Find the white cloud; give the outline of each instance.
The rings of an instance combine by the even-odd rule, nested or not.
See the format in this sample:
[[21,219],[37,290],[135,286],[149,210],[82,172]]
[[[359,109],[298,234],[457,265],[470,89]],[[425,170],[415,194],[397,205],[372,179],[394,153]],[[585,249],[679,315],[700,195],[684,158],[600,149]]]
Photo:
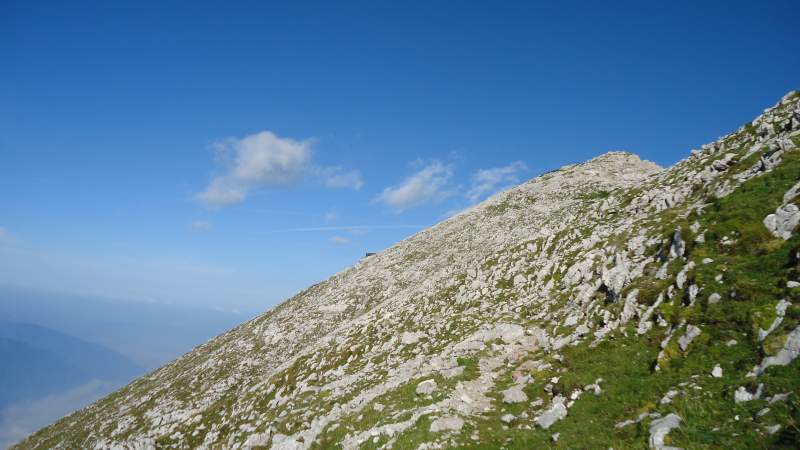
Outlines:
[[293,183],[301,177],[311,159],[311,140],[301,141],[279,137],[268,131],[263,131],[238,140],[233,139],[217,144],[225,152],[225,148],[234,153],[234,165],[230,174],[234,178],[250,185],[281,186]]
[[452,166],[444,164],[438,161],[434,161],[407,178],[397,186],[387,188],[374,200],[385,204],[398,212],[402,212],[408,209],[426,204],[437,203],[452,195],[452,191],[447,189],[449,181],[453,174]]
[[240,139],[231,138],[214,144],[218,159],[227,167],[224,173],[215,177],[204,191],[196,195],[196,199],[211,207],[226,207],[243,201],[251,189],[261,187],[274,187],[290,185],[300,180],[308,169],[311,159],[312,140],[298,141],[287,138],[282,138],[268,131],[263,131]]
[[517,176],[519,172],[527,170],[527,166],[522,161],[517,161],[503,167],[487,169],[482,169],[473,174],[472,179],[471,187],[465,196],[470,202],[475,202],[485,197],[510,184],[514,184],[519,181]]
[[259,188],[270,188],[290,186],[309,176],[317,178],[328,188],[347,188],[357,190],[363,186],[361,172],[352,169],[348,170],[340,166],[318,167],[312,163],[312,153],[313,139],[300,141],[281,137],[269,131],[261,132],[240,138],[229,138],[212,144],[216,162],[223,167],[223,171],[211,180],[205,190],[195,195],[195,199],[212,208],[221,208],[233,205],[244,201],[251,190]]
[[196,195],[196,199],[200,201],[208,206],[217,208],[230,206],[242,202],[245,198],[249,188],[239,184],[234,180],[227,177],[217,177],[211,181],[206,190]]
[[190,226],[191,230],[197,232],[207,232],[213,230],[213,224],[210,222],[202,220],[191,221]]
[[339,166],[334,166],[321,169],[319,174],[324,185],[329,188],[349,188],[355,190],[359,190],[363,185],[362,177],[360,172],[356,170],[351,170],[347,171]]
[[329,211],[324,214],[324,221],[328,223],[336,221],[338,218],[338,214],[334,211]]
[[350,243],[351,241],[349,238],[341,236],[331,236],[330,241],[336,244],[342,245],[346,245]]

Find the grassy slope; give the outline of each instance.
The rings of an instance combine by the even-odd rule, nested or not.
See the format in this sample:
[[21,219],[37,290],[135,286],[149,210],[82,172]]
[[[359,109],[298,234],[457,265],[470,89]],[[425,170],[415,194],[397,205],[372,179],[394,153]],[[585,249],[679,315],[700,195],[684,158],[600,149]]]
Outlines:
[[[800,154],[788,153],[779,167],[770,173],[748,181],[727,197],[713,201],[700,216],[692,212],[682,219],[673,211],[663,215],[661,225],[664,230],[682,229],[685,241],[690,242],[687,258],[698,265],[688,278],[704,288],[691,308],[678,305],[684,293],[677,291],[673,302],[663,304],[661,312],[676,324],[684,320],[701,327],[704,333],[683,353],[676,346],[665,370],[653,371],[664,330],[658,327],[643,336],[636,336],[634,324],[592,349],[587,343],[563,349],[567,373],[540,373],[535,376],[541,380],[560,374],[557,390],[566,393],[604,378],[603,392],[599,397],[585,393],[569,411],[568,417],[547,430],[525,430],[503,426],[498,417],[507,412],[520,413],[512,407],[500,408],[480,418],[476,425],[467,424],[453,442],[458,447],[479,449],[578,448],[647,448],[650,419],[619,429],[614,424],[627,419],[635,419],[643,412],[676,413],[683,418],[683,425],[668,436],[673,445],[695,449],[716,448],[800,448],[800,399],[797,394],[800,383],[800,359],[785,367],[771,367],[757,381],[744,375],[763,358],[779,348],[783,338],[800,322],[800,288],[789,290],[784,285],[800,268],[790,255],[800,250],[800,238],[796,235],[788,241],[774,238],[762,224],[762,219],[781,204],[783,193],[800,180]],[[768,406],[765,399],[736,404],[732,394],[741,385],[755,391],[757,383],[764,383],[764,397],[786,392],[792,393],[788,401],[769,405],[770,411],[759,418],[756,413]],[[431,420],[422,416],[413,428],[402,434],[395,448],[410,449],[437,437],[427,431]],[[781,297],[793,301],[781,326],[762,345],[756,338],[757,328],[767,328],[774,317],[774,306]],[[693,236],[688,226],[696,220],[705,228],[706,244],[691,243]],[[666,406],[658,403],[670,388],[684,391]],[[529,397],[544,396],[542,381],[528,387]],[[639,301],[652,304],[659,290],[642,291]],[[651,276],[644,276],[633,287],[660,283]],[[723,368],[723,378],[712,378],[709,373],[717,363]],[[706,298],[716,290],[723,298],[718,304],[709,304]],[[772,435],[765,432],[764,425],[781,424],[781,431]],[[718,243],[724,235],[736,239],[734,244],[727,246]],[[481,443],[474,443],[469,436],[477,430]],[[552,433],[561,433],[556,444],[551,440]],[[723,283],[717,283],[713,278],[724,273]],[[730,347],[725,344],[732,338],[739,343]],[[703,258],[712,258],[714,263],[702,264]]]

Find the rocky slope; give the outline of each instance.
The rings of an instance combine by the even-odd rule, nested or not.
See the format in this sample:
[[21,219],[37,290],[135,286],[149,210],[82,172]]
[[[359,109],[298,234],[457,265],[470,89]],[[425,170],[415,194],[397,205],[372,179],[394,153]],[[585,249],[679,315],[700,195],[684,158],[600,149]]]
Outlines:
[[800,218],[800,94],[792,92],[758,118],[666,170],[628,153],[615,152],[549,173],[496,196],[322,282],[102,400],[27,438],[17,448],[273,448],[277,449],[368,448],[668,448],[796,448],[800,442],[800,362],[800,239],[796,226]]

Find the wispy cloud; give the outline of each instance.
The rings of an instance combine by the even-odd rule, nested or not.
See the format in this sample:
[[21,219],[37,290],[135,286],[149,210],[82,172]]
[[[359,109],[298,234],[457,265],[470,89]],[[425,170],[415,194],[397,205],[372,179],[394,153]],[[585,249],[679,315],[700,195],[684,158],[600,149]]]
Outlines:
[[191,222],[189,226],[192,231],[200,233],[205,232],[211,231],[213,229],[213,225],[211,222],[203,220],[196,220]]
[[346,188],[358,190],[364,185],[360,171],[354,170],[346,170],[339,166],[333,166],[320,169],[319,174],[321,180],[324,186],[335,189]]
[[284,233],[307,232],[320,232],[343,231],[352,232],[356,233],[373,230],[398,229],[420,229],[425,228],[429,225],[421,225],[400,224],[396,225],[354,225],[332,226],[308,227],[302,227],[278,229],[252,232],[251,234],[257,235],[280,234]]
[[488,169],[483,169],[479,170],[472,175],[471,186],[465,195],[468,200],[472,202],[476,202],[497,191],[509,185],[519,183],[518,174],[523,171],[527,170],[527,166],[522,161],[516,161],[506,166]]
[[346,237],[335,235],[336,236],[331,236],[330,241],[336,244],[341,245],[346,245],[351,243],[350,239]]
[[454,191],[447,188],[453,173],[452,165],[444,164],[439,161],[433,161],[405,179],[399,185],[385,188],[383,192],[374,201],[385,204],[397,212],[402,212],[411,208],[428,204],[435,204],[453,195]]
[[324,214],[324,218],[325,222],[330,223],[336,221],[338,218],[338,214],[334,211],[329,211]]
[[211,208],[220,208],[229,206],[244,201],[250,188],[249,186],[240,185],[236,184],[236,180],[226,176],[221,176],[213,179],[205,190],[195,196],[196,199]]
[[263,131],[241,138],[230,138],[214,143],[215,159],[222,169],[221,173],[212,178],[205,190],[195,195],[195,199],[212,208],[221,208],[230,206],[244,201],[252,189],[286,187],[297,183],[307,176],[318,177],[325,187],[360,189],[363,184],[360,172],[356,170],[348,170],[340,166],[324,167],[314,167],[312,160],[312,148],[315,142],[313,139],[299,140],[281,137],[269,131]]

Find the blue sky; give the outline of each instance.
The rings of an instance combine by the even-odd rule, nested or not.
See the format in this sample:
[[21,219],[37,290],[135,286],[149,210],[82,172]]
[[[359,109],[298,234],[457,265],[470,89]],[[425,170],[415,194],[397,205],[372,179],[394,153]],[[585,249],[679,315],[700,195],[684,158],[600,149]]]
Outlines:
[[255,311],[265,309],[291,294],[352,264],[367,251],[377,251],[507,186],[568,163],[579,162],[610,150],[629,150],[665,166],[675,162],[694,148],[736,128],[800,84],[799,10],[794,2],[421,2],[69,2],[7,1],[0,4],[0,283],[54,291]]

